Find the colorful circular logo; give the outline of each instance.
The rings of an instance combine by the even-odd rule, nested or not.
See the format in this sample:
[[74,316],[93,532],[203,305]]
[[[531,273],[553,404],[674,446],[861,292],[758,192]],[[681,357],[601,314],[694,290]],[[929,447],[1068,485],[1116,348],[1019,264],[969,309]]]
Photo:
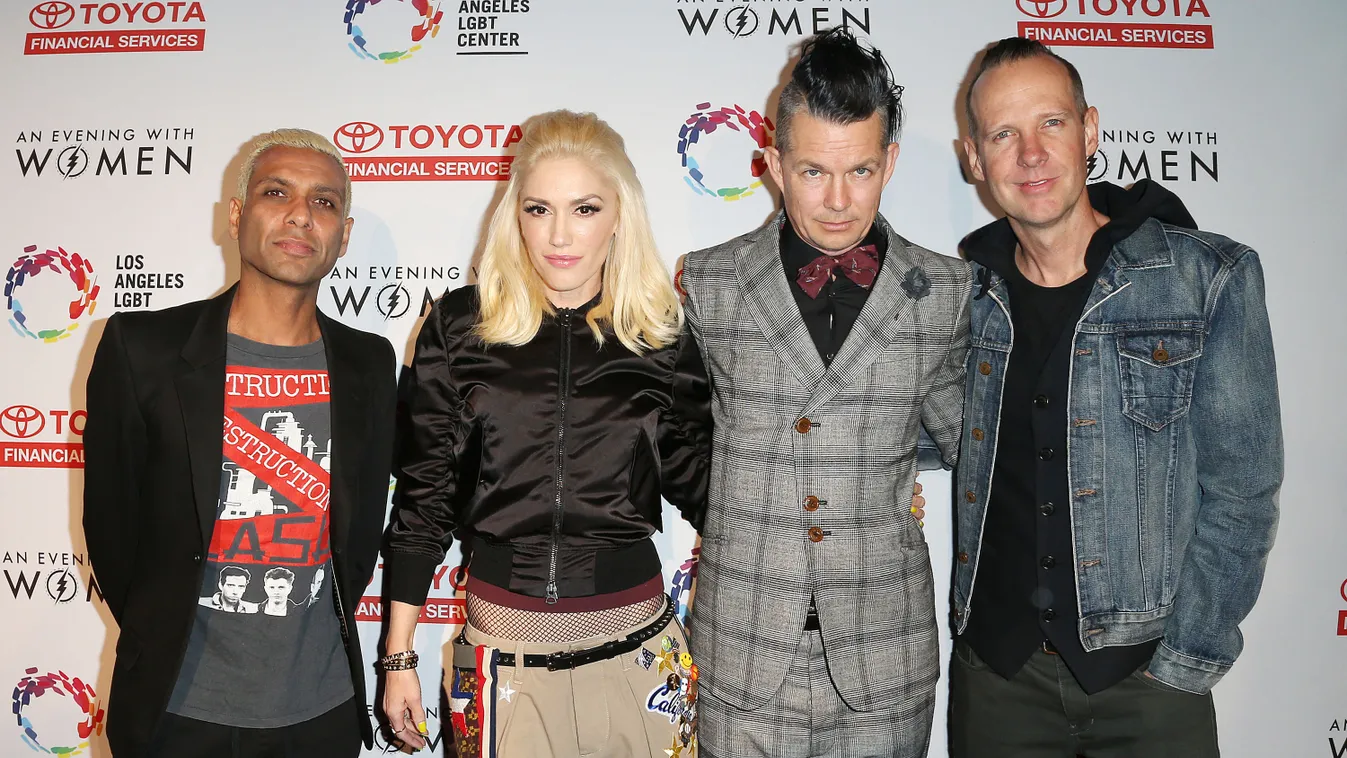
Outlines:
[[[751,195],[763,185],[761,178],[767,167],[760,151],[773,144],[775,125],[756,110],[747,110],[738,105],[712,109],[709,102],[696,105],[697,110],[688,117],[680,129],[677,149],[682,165],[686,171],[685,181],[697,193],[731,202]],[[709,137],[719,130],[723,134],[729,131],[752,138],[757,150],[748,156],[748,176],[735,172],[738,180],[722,186],[709,185],[702,163],[695,155]],[[739,184],[747,179],[745,186]]]
[[1016,0],[1018,9],[1026,15],[1040,19],[1053,18],[1065,12],[1068,6],[1067,0]]
[[[25,675],[16,685],[13,692],[13,710],[22,733],[21,738],[28,747],[37,752],[72,758],[90,751],[92,737],[103,734],[105,710],[98,705],[93,688],[78,678],[73,678],[61,671],[37,675],[38,668],[26,668]],[[80,708],[85,718],[73,725],[79,740],[75,745],[64,746],[42,744],[36,727],[28,715],[34,700],[48,695],[67,697]]]
[[[344,18],[350,48],[358,57],[389,63],[396,63],[410,57],[422,47],[421,42],[427,37],[436,37],[444,14],[440,8],[443,0],[347,0]],[[392,7],[393,2],[409,4],[418,13],[421,20],[410,28],[410,45],[404,49],[395,49],[380,51],[371,50],[365,34],[358,22],[360,16],[381,2],[390,3],[384,7]]]
[[44,29],[59,29],[69,24],[74,20],[75,10],[71,4],[57,0],[39,3],[30,12],[30,22],[36,27]]
[[[61,248],[38,253],[36,244],[24,247],[25,255],[17,260],[6,274],[4,289],[5,304],[9,312],[9,322],[19,335],[50,343],[66,338],[78,327],[82,318],[93,313],[100,290],[93,275],[93,263],[78,254],[71,254]],[[75,297],[69,301],[65,313],[69,316],[66,324],[40,325],[33,323],[22,302],[20,290],[41,274],[58,274],[65,273],[75,291]]]

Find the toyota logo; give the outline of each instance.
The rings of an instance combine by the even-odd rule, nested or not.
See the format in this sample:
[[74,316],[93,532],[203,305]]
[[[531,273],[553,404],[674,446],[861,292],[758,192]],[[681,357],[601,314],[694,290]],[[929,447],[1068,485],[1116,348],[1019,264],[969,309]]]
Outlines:
[[370,122],[361,121],[347,123],[337,129],[333,136],[333,141],[342,151],[350,153],[363,153],[371,151],[379,147],[384,139],[383,131],[380,127]]
[[75,14],[74,8],[71,4],[57,0],[40,3],[31,9],[29,18],[33,26],[44,29],[56,29],[66,26],[74,20]]
[[1017,6],[1025,15],[1041,19],[1053,18],[1065,12],[1068,6],[1068,0],[1016,0]]
[[33,437],[40,433],[45,426],[45,416],[36,408],[26,405],[13,405],[0,412],[0,430],[9,436],[21,439]]

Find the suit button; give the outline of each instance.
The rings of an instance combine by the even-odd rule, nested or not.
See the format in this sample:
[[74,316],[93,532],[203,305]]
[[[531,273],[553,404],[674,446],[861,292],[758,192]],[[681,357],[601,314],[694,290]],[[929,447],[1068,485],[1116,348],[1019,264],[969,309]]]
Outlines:
[[1043,447],[1038,453],[1039,460],[1046,461],[1051,460],[1054,456],[1054,450],[1049,447]]
[[795,425],[795,430],[801,434],[807,434],[810,430],[812,426],[812,423],[809,418],[806,417],[799,419]]
[[1050,502],[1044,502],[1039,509],[1041,514],[1046,517],[1052,515],[1055,510],[1054,504]]
[[809,528],[808,533],[810,541],[815,543],[823,541],[824,536],[824,530],[817,526]]
[[960,552],[957,556],[958,562],[962,564],[967,564],[969,561],[969,555],[965,552]]
[[974,428],[972,431],[972,436],[975,441],[981,441],[985,439],[985,434],[983,430],[979,428]]
[[1046,395],[1040,394],[1033,398],[1033,403],[1036,408],[1046,408],[1049,404],[1049,399]]
[[1056,561],[1054,556],[1049,555],[1042,558],[1040,564],[1045,570],[1049,570],[1055,567]]
[[1042,611],[1041,618],[1046,622],[1051,622],[1056,618],[1056,614],[1054,609],[1050,608]]
[[192,559],[194,563],[200,563],[202,559],[201,553],[193,553]]
[[811,495],[804,498],[804,508],[806,511],[813,512],[818,510],[820,503],[819,499],[815,496]]
[[968,503],[972,503],[976,502],[976,494],[970,490],[965,492],[965,497]]
[[990,363],[984,361],[980,363],[978,369],[981,374],[985,376],[990,375],[992,368]]

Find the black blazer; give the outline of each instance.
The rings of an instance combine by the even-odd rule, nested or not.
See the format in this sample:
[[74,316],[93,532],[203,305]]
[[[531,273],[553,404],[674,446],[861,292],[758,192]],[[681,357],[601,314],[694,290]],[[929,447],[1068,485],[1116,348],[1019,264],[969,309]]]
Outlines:
[[[167,704],[182,664],[202,582],[203,560],[214,529],[221,474],[227,320],[236,287],[215,298],[156,312],[131,312],[112,315],[97,349],[88,379],[83,523],[89,560],[120,631],[108,704],[108,736],[114,756],[125,758],[142,755]],[[365,745],[372,745],[372,729],[365,715],[365,672],[353,614],[375,568],[390,479],[396,398],[395,355],[387,339],[345,326],[318,313],[330,378],[333,457],[330,528],[335,594]]]

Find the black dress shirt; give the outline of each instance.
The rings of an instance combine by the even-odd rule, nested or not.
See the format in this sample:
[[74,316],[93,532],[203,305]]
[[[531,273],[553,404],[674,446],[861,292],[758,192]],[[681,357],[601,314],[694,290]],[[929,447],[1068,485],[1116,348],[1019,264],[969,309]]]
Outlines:
[[[868,297],[869,289],[860,286],[847,277],[835,274],[820,292],[817,298],[810,297],[798,283],[799,270],[824,254],[802,240],[788,220],[782,225],[780,247],[782,260],[787,278],[803,319],[825,365],[830,363],[844,342]],[[861,244],[875,245],[881,268],[888,241],[878,224],[873,224]]]

